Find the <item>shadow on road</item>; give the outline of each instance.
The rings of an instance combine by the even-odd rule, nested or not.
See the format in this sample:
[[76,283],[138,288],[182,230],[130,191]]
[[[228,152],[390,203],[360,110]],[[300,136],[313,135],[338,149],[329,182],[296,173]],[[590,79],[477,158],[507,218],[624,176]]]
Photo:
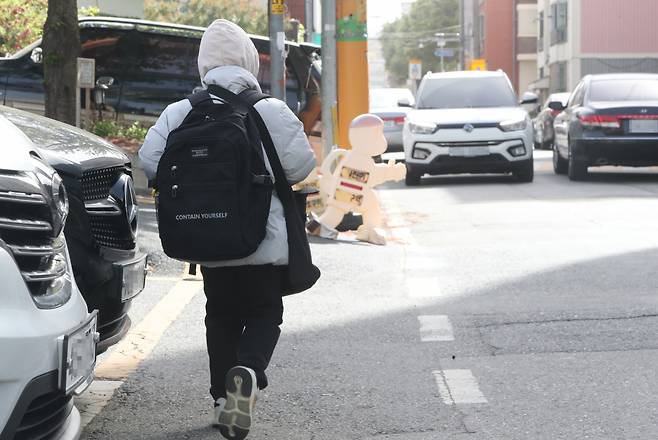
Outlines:
[[[372,247],[353,247],[348,261],[356,278],[351,278],[336,268],[326,271],[317,288],[286,301],[290,329],[285,327],[269,373],[272,385],[259,402],[253,438],[278,440],[433,439],[465,432],[462,410],[441,403],[431,371],[452,366],[449,359],[514,353],[619,351],[619,360],[625,359],[624,350],[658,349],[658,304],[656,292],[658,248],[595,259],[536,272],[504,282],[440,293],[419,305],[408,298],[403,285],[406,275],[390,257],[379,267],[372,267]],[[204,348],[202,295],[198,296],[166,333],[154,355],[140,366],[138,373],[127,380],[103,412],[86,429],[82,439],[217,439],[218,432],[207,427],[211,402],[207,395],[207,356]],[[558,438],[561,432],[600,433],[615,421],[609,438],[620,438],[641,428],[649,439],[650,407],[657,402],[630,399],[637,391],[603,372],[596,377],[601,394],[590,400],[585,393],[576,401],[565,400],[565,394],[590,391],[589,384],[575,378],[566,366],[549,372],[537,365],[537,380],[554,380],[553,388],[535,389],[533,383],[514,382],[521,400],[504,421],[510,439],[523,438],[534,428]],[[458,342],[440,345],[419,343],[417,315],[447,314],[454,317]],[[483,393],[494,398],[490,411],[496,411],[496,396],[502,384],[481,382]],[[625,426],[618,412],[634,414],[632,426]],[[448,275],[459,280],[461,267],[453,267]],[[570,406],[579,409],[560,417],[553,417]],[[470,331],[475,339],[471,346],[463,344]],[[570,383],[569,391],[558,389],[560,381]],[[649,382],[642,389],[655,390],[658,384]],[[615,362],[604,366],[606,371],[615,371]],[[559,323],[576,322],[565,327],[555,327]],[[532,333],[523,329],[534,324]],[[561,377],[557,383],[551,374]]]

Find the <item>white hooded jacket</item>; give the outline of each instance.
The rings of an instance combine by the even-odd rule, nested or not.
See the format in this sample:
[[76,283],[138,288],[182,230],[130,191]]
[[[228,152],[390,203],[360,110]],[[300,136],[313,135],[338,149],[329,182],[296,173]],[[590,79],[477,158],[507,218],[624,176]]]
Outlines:
[[[204,86],[215,84],[236,93],[249,89],[261,90],[256,78],[259,67],[259,58],[258,53],[250,38],[240,27],[229,21],[221,19],[213,22],[204,33],[200,45],[198,61],[199,72]],[[269,130],[289,183],[294,184],[303,180],[315,167],[315,157],[303,129],[303,125],[285,103],[277,99],[269,98],[258,102],[255,106]],[[253,254],[242,259],[207,263],[202,263],[208,267],[268,264],[283,265],[288,264],[288,250],[286,224],[282,205],[276,194],[273,194],[264,240]],[[142,167],[149,179],[154,179],[159,160],[165,150],[167,138],[170,132],[179,126],[192,108],[189,100],[185,99],[168,106],[149,130],[139,153]],[[266,165],[271,174],[271,166],[266,158]]]

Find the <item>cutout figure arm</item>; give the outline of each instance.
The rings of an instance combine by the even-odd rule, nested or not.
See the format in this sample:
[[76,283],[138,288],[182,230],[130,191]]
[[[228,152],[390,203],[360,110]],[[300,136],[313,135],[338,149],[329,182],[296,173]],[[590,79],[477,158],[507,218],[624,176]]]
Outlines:
[[394,161],[390,161],[386,164],[376,164],[371,177],[370,186],[373,187],[388,181],[399,181],[404,179],[406,174],[406,166],[402,163],[395,163]]

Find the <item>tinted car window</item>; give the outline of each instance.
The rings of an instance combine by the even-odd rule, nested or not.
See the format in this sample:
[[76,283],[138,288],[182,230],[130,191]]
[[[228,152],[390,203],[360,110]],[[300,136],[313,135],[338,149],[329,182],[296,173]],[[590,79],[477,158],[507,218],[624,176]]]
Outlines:
[[576,88],[570,98],[569,103],[569,107],[574,107],[581,106],[583,105],[584,97],[584,92],[585,88],[582,82]]
[[418,99],[418,108],[434,108],[438,109],[447,108],[474,108],[497,107],[513,107],[517,105],[514,93],[505,77],[498,76],[496,77],[466,78],[443,78],[427,79],[422,87],[422,91]]
[[139,39],[138,50],[136,55],[141,62],[140,67],[142,73],[147,74],[181,75],[185,76],[198,76],[197,63],[190,63],[190,61],[196,59],[196,54],[193,48],[192,40],[168,36],[141,34]]
[[639,80],[596,80],[591,82],[590,89],[590,101],[658,101],[658,80],[652,79],[641,79]]
[[125,70],[123,74],[122,94],[119,106],[120,112],[136,115],[141,115],[153,117],[158,116],[167,105],[190,94],[196,86],[200,85],[197,63],[198,39],[140,32],[135,32],[132,38],[133,42],[129,58],[123,61]]
[[81,56],[87,58],[96,58],[96,71],[120,70],[125,62],[126,51],[130,49],[131,45],[129,38],[129,31],[115,29],[101,28],[84,28],[80,30],[81,50]]
[[82,28],[80,31],[81,49],[81,57],[95,59],[95,65],[96,79],[105,76],[110,77],[114,79],[114,84],[105,93],[105,102],[108,107],[116,107],[119,99],[120,89],[122,82],[122,72],[125,67],[126,61],[126,57],[131,47],[130,32],[126,30],[106,28]]

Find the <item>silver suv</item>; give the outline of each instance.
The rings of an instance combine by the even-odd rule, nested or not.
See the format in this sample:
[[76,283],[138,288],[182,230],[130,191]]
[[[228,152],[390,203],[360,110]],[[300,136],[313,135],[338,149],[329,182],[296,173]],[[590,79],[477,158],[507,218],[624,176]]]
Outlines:
[[68,211],[68,201],[64,186],[57,173],[40,159],[31,141],[4,118],[0,117],[0,131],[3,135],[3,154],[0,160],[0,278],[2,282],[2,299],[0,306],[0,440],[19,438],[76,439],[80,430],[80,415],[73,405],[72,395],[83,391],[92,380],[98,334],[96,330],[96,312],[88,313],[86,305],[75,283],[63,231]]
[[530,104],[537,102],[537,96],[531,93],[525,94],[521,103],[519,103],[505,72],[472,71],[464,72],[432,73],[425,75],[421,83],[414,108],[407,116],[403,132],[403,139],[407,172],[406,185],[419,185],[423,174],[488,173],[512,173],[520,182],[531,182],[533,178],[533,127],[528,114],[519,104]]

